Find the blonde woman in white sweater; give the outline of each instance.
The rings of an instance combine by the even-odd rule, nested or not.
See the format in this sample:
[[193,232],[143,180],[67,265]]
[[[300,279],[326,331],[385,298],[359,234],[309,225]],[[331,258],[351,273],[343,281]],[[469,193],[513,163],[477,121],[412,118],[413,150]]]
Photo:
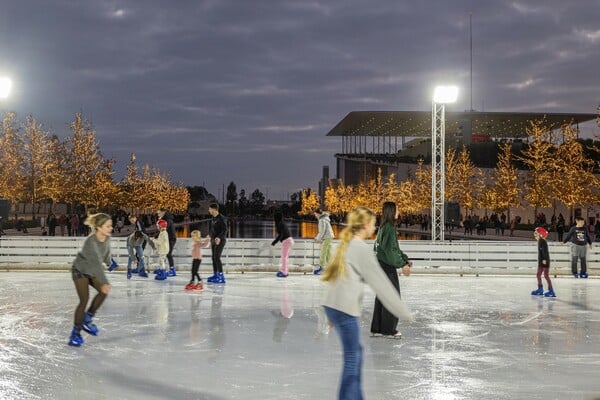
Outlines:
[[360,339],[360,317],[362,310],[363,282],[370,286],[387,309],[399,318],[405,320],[412,320],[412,315],[400,296],[382,270],[371,247],[364,241],[372,237],[375,230],[375,214],[367,207],[358,207],[348,214],[347,226],[340,235],[340,244],[333,259],[323,274],[322,280],[329,284],[322,304],[330,324],[337,330],[342,343],[344,358],[343,369],[338,398],[346,400],[350,399],[363,400],[361,377],[362,361],[362,347]]

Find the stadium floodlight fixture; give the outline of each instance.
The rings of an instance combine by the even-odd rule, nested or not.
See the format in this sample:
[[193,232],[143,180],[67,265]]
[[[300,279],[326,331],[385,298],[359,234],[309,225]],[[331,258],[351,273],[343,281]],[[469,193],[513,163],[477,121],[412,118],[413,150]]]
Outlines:
[[452,103],[456,102],[458,95],[458,86],[437,86],[434,91],[433,102],[440,104],[445,104]]

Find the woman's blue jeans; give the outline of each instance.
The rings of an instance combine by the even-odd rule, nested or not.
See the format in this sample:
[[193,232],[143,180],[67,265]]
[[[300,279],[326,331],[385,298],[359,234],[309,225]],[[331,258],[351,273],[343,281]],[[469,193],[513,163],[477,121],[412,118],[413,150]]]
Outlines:
[[[137,269],[145,269],[144,258],[142,245],[138,246],[134,246],[134,251],[139,261]],[[127,268],[128,270],[131,269],[131,266],[134,260],[130,256],[128,259],[128,263]]]
[[323,306],[328,319],[338,333],[342,342],[344,362],[338,400],[363,400],[361,375],[362,365],[362,346],[360,342],[360,327],[359,318],[350,315],[335,309]]

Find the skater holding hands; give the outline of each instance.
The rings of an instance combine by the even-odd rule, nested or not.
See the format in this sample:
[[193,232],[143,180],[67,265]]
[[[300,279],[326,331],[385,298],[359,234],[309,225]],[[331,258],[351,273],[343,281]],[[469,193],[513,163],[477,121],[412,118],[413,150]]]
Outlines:
[[[74,324],[68,345],[78,347],[85,343],[80,333],[82,329],[92,335],[96,336],[99,330],[92,321],[95,314],[111,289],[104,272],[104,267],[111,263],[110,242],[110,237],[113,229],[111,216],[100,213],[89,215],[84,223],[91,228],[92,234],[85,239],[82,249],[78,253],[72,267],[72,276],[79,299],[79,303],[75,310]],[[93,286],[97,293],[87,311],[85,311],[89,298],[89,286]]]
[[[150,241],[149,237],[141,231],[136,230],[127,237],[128,260],[127,269],[127,279],[130,279],[133,273],[139,274],[140,277],[148,277],[145,268],[143,248],[143,244],[147,241],[149,241],[152,248],[155,249],[154,243]],[[132,270],[131,266],[135,261],[136,268]]]
[[[549,276],[550,262],[548,244],[546,240],[548,233],[546,229],[542,227],[537,227],[534,231],[534,236],[537,241],[538,247],[538,267],[536,276],[538,284],[538,289],[531,292],[532,295],[536,295],[548,297],[556,297],[553,288],[551,280]],[[541,280],[542,273],[548,285],[548,291],[544,294],[542,279]]]
[[163,280],[167,279],[168,275],[166,268],[167,266],[167,256],[170,250],[170,246],[169,239],[167,231],[167,226],[168,224],[166,220],[160,219],[157,222],[157,226],[160,232],[157,239],[155,239],[155,244],[156,248],[159,258],[160,265],[160,269],[155,272],[155,280]]
[[[202,239],[200,230],[195,230],[191,232],[192,244],[192,257],[193,259],[191,273],[191,279],[188,285],[185,286],[185,290],[203,290],[202,280],[198,273],[202,259],[202,252],[201,248],[209,245],[211,240],[207,237],[206,239]],[[198,284],[195,284],[195,279],[197,279]]]

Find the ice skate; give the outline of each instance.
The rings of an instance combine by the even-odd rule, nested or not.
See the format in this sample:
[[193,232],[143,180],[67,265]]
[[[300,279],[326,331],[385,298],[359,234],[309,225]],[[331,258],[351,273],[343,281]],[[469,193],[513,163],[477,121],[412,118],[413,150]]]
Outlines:
[[92,322],[92,315],[88,313],[86,313],[84,317],[84,320],[82,325],[82,329],[88,333],[96,337],[99,331],[99,330],[96,325]]
[[554,288],[550,288],[545,294],[544,292],[544,296],[547,297],[556,297],[556,295],[553,289]]
[[79,332],[75,329],[73,329],[68,343],[69,346],[80,347],[84,342],[84,341]]
[[222,272],[218,272],[216,277],[214,281],[214,283],[222,284],[226,283],[224,275]]
[[193,290],[193,289],[195,285],[193,282],[191,282],[187,284],[184,288],[186,290]]
[[588,278],[588,274],[586,273],[581,273],[579,276],[581,277],[579,278],[586,279]]
[[544,295],[543,286],[539,286],[538,289],[531,292],[531,295],[538,296]]
[[176,276],[176,270],[174,266],[171,266],[169,269],[168,275],[169,277],[173,277]]
[[111,272],[119,267],[119,266],[115,260],[113,259],[111,259],[111,263],[109,267],[108,266],[108,271]]
[[159,270],[155,277],[155,280],[166,280],[168,275],[167,274],[166,270],[161,270],[163,269]]
[[320,275],[322,273],[323,267],[320,266],[319,268],[314,270],[313,273],[315,275]]
[[278,271],[276,274],[276,277],[283,278],[287,278],[288,276],[288,274],[284,274],[282,271]]
[[147,278],[148,276],[148,275],[143,267],[142,267],[139,272],[138,275],[141,277]]
[[202,291],[204,288],[202,282],[197,283],[199,284],[193,285],[192,290],[197,291]]
[[207,278],[207,282],[211,283],[215,283],[215,282],[217,278],[217,273],[215,273],[215,274]]

